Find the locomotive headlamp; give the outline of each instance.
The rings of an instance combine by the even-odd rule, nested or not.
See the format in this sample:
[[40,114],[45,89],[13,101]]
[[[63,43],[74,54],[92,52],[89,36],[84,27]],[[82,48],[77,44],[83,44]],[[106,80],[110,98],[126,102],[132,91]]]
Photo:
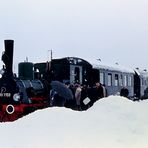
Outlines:
[[8,106],[7,104],[6,111],[8,114],[13,114],[15,110],[14,106],[10,104]]
[[20,95],[17,93],[16,92],[13,96],[13,100],[15,101],[19,101],[20,99]]

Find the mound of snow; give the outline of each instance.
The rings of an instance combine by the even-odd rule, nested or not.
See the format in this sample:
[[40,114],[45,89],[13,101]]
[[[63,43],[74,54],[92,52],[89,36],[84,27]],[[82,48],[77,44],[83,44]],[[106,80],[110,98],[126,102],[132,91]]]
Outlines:
[[148,100],[138,102],[134,102],[122,97],[111,96],[106,98],[102,99],[95,103],[93,107],[86,111],[80,112],[69,109],[57,107],[49,108],[37,111],[18,120],[14,122],[8,123],[1,123],[0,126],[1,136],[0,134],[1,143],[1,147],[8,148],[50,148],[48,147],[57,148],[96,148],[100,147],[105,148],[147,148],[148,146],[147,140],[148,134],[148,120],[147,116],[148,112]]

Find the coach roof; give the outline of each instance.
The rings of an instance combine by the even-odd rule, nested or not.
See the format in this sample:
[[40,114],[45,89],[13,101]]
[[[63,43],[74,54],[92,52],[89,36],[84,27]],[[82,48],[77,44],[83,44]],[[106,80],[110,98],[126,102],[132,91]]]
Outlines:
[[119,65],[118,63],[114,64],[110,65],[112,64],[107,64],[100,62],[97,64],[92,64],[93,66],[93,68],[100,69],[108,70],[113,71],[123,72],[128,73],[134,73],[134,70],[130,68],[123,66]]

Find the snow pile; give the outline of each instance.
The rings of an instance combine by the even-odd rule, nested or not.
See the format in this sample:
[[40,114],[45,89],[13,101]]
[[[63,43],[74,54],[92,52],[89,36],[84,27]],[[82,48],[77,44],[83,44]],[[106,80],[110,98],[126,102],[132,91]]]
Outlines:
[[96,148],[100,147],[105,148],[148,148],[147,136],[148,138],[148,117],[147,119],[148,111],[148,100],[137,102],[133,102],[125,98],[121,97],[110,96],[106,98],[102,99],[95,103],[93,107],[86,111],[82,112],[74,111],[69,109],[63,108],[49,108],[42,110],[37,111],[14,122],[10,123],[0,123],[0,131],[1,147],[8,148],[66,148]]

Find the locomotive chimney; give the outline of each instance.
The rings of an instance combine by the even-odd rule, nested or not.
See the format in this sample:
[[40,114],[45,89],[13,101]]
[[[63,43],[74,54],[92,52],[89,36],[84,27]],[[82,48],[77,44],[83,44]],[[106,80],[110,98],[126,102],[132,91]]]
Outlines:
[[12,70],[13,62],[13,50],[14,40],[4,40],[5,50],[2,56],[2,61],[3,61],[5,65],[5,69],[8,75],[12,75],[13,74]]

